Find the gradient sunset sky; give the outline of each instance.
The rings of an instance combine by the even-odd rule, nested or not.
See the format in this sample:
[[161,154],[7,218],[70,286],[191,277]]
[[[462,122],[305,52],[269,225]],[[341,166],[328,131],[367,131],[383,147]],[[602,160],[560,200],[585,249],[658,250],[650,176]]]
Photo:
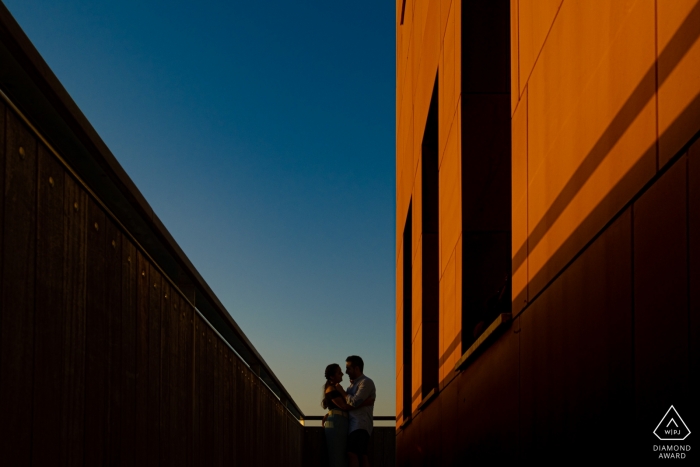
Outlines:
[[306,415],[319,415],[324,366],[333,362],[343,365],[345,357],[355,353],[365,358],[365,372],[377,385],[376,415],[395,414],[395,49],[394,2],[374,1],[357,2],[204,0],[126,0],[102,3],[92,0],[3,0],[21,27],[216,294]]

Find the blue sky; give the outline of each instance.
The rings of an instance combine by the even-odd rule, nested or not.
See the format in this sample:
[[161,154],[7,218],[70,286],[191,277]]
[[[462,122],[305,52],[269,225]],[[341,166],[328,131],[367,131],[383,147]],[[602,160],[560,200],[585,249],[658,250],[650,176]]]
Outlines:
[[306,414],[319,414],[324,365],[357,353],[366,360],[366,373],[376,381],[378,393],[375,415],[395,414],[395,274],[394,255],[395,181],[395,35],[393,2],[184,1],[2,0],[193,263]]

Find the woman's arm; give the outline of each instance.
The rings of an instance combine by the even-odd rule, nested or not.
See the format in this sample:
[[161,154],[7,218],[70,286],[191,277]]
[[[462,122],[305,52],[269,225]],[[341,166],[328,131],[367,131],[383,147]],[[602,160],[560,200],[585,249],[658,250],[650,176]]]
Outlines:
[[356,407],[348,404],[342,397],[337,397],[331,400],[342,410],[346,411],[350,411],[358,409],[369,405],[373,405],[375,400],[374,398],[370,398],[365,401],[360,405]]
[[332,399],[333,403],[340,409],[344,411],[354,410],[356,408],[352,406],[351,406],[346,402],[344,398],[340,397],[337,397]]
[[[342,396],[331,399],[334,404],[341,410],[346,411],[351,410],[354,408],[348,404],[345,399],[346,395],[345,391],[340,386],[340,391],[337,392]],[[333,389],[337,389],[337,387],[333,388],[330,387],[326,390],[326,394],[333,392]]]

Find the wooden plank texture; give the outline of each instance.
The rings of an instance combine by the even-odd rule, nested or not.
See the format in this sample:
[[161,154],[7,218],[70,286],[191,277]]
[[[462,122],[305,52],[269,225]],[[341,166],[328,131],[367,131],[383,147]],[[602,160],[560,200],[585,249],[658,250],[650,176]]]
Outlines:
[[180,322],[179,344],[180,352],[180,372],[183,383],[180,387],[178,403],[182,410],[180,413],[183,427],[181,431],[179,440],[184,450],[183,452],[184,464],[188,466],[192,464],[193,432],[193,391],[194,377],[193,366],[194,362],[193,358],[194,346],[194,309],[181,297],[179,298]]
[[161,339],[162,325],[161,321],[162,279],[160,273],[153,265],[149,263],[150,271],[148,321],[148,413],[147,417],[148,433],[147,462],[151,465],[160,465],[160,439],[161,435],[160,416],[161,363],[162,357]]
[[106,309],[106,285],[105,260],[107,242],[104,211],[92,199],[88,203],[87,255],[86,335],[85,417],[85,465],[103,465],[105,461],[105,452],[107,417],[107,389],[109,385],[108,350],[108,325]]
[[12,427],[3,438],[4,449],[3,458],[11,465],[28,465],[31,458],[32,419],[26,415],[32,411],[32,401],[34,345],[35,268],[36,254],[36,199],[37,142],[15,115],[10,113],[7,120],[4,215],[2,271],[2,323],[0,327],[2,334],[0,352],[0,367],[5,375],[0,391],[0,419],[5,426]]
[[147,459],[149,424],[148,426],[149,404],[148,394],[149,390],[149,319],[150,268],[147,260],[141,253],[137,251],[137,299],[136,308],[137,312],[136,325],[136,384],[135,393],[136,401],[135,454],[136,463],[143,463],[143,459]]
[[0,378],[0,419],[4,428],[0,439],[1,465],[86,465],[133,466],[138,464],[184,466],[192,465],[231,466],[302,465],[304,430],[251,368],[240,359],[161,273],[159,269],[102,206],[15,113],[0,103]]
[[204,395],[205,382],[204,373],[206,358],[206,349],[204,345],[205,338],[204,324],[202,318],[195,314],[194,319],[195,328],[194,331],[194,378],[193,401],[194,405],[193,416],[193,440],[194,444],[193,453],[193,463],[205,465],[206,456],[205,441],[203,433],[205,423],[204,418],[204,405],[206,398]]
[[62,337],[63,343],[61,398],[61,454],[60,465],[64,467],[83,465],[84,451],[85,354],[86,288],[87,260],[87,224],[88,218],[87,195],[70,176],[66,176],[64,194],[64,286],[65,314]]
[[5,228],[0,239],[0,300],[0,414],[4,425],[13,427],[1,436],[2,458],[14,465],[36,464],[133,466],[138,464],[197,465],[301,465],[304,430],[252,370],[225,343],[139,249],[53,155],[16,116],[0,104],[0,220]]
[[123,403],[124,373],[122,369],[122,328],[121,324],[122,314],[122,248],[123,244],[121,233],[110,219],[105,219],[106,235],[106,252],[105,257],[106,315],[108,343],[107,350],[109,359],[108,363],[107,412],[106,464],[110,466],[121,466],[121,418],[123,411]]
[[36,465],[50,465],[60,456],[60,418],[61,414],[60,397],[56,397],[61,391],[62,338],[61,333],[66,310],[65,309],[63,281],[64,253],[63,205],[64,199],[64,169],[44,145],[40,145],[38,155],[37,259],[34,362],[34,385],[32,462]]
[[137,261],[137,250],[132,243],[123,239],[122,248],[122,261],[121,329],[121,405],[120,428],[120,464],[126,467],[135,465],[135,457],[136,399],[136,380],[137,368],[136,364],[137,334],[137,289],[140,278]]
[[4,426],[10,427],[0,441],[4,460],[10,465],[22,466],[30,463],[32,419],[26,415],[32,411],[33,336],[35,297],[36,199],[37,145],[35,139],[14,114],[10,113],[7,119],[4,227],[3,234],[4,254],[2,258],[2,321],[0,325],[0,371],[4,374],[0,392],[0,418]]

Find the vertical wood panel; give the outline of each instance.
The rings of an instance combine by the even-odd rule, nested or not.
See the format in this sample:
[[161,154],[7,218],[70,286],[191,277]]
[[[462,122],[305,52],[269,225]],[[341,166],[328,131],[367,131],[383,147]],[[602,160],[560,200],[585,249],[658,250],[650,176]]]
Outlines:
[[201,381],[199,356],[201,343],[200,340],[200,319],[195,312],[193,316],[192,349],[192,371],[193,375],[192,382],[192,465],[196,465],[201,462],[200,453],[200,432],[199,428],[201,417],[199,413],[200,405],[199,398]]
[[36,307],[35,316],[34,393],[32,455],[33,465],[52,465],[60,455],[60,418],[61,412],[60,399],[57,395],[61,392],[62,337],[61,332],[65,314],[63,279],[64,255],[63,203],[64,195],[64,172],[57,160],[41,144],[38,154],[37,261]]
[[0,222],[3,228],[0,242],[0,419],[6,428],[0,440],[2,465],[93,465],[132,466],[137,464],[198,465],[301,465],[303,429],[271,392],[161,276],[158,269],[132,244],[100,206],[18,119],[0,103]]
[[88,203],[87,253],[86,337],[85,421],[85,465],[103,465],[105,460],[105,450],[107,414],[108,361],[108,325],[106,308],[106,275],[105,271],[106,237],[105,216],[100,208],[91,199]]
[[247,367],[243,367],[244,377],[244,381],[245,387],[243,412],[244,410],[243,425],[249,427],[249,430],[245,430],[244,443],[244,465],[253,465],[253,447],[254,438],[253,413],[254,407],[253,388],[250,371]]
[[193,433],[193,386],[194,382],[193,361],[193,357],[194,347],[193,343],[194,335],[194,310],[184,299],[180,298],[180,340],[181,362],[181,374],[184,383],[180,392],[180,405],[183,409],[182,414],[183,428],[181,441],[185,449],[184,453],[185,465],[189,466],[193,465],[192,453]]
[[83,465],[84,453],[85,352],[87,245],[88,200],[87,195],[70,176],[66,176],[64,196],[64,296],[66,313],[63,325],[63,352],[61,400],[61,466],[68,467]]
[[212,366],[212,387],[213,395],[212,400],[213,416],[212,435],[213,447],[212,452],[214,459],[213,465],[221,467],[223,465],[222,452],[223,449],[221,432],[222,428],[221,420],[222,410],[222,395],[221,391],[222,387],[221,383],[222,379],[221,370],[221,346],[213,331],[210,330],[210,347],[213,351]]
[[207,451],[207,465],[216,465],[217,457],[215,439],[216,430],[215,419],[215,407],[216,405],[215,390],[214,369],[216,364],[216,354],[212,338],[212,331],[209,326],[205,326],[205,333],[206,360],[205,373],[205,378],[206,384],[205,395],[205,432]]
[[148,422],[149,388],[149,320],[150,269],[147,259],[138,251],[137,256],[137,270],[136,337],[136,382],[135,395],[136,399],[135,456],[136,464],[142,464],[147,459],[149,426]]
[[[259,434],[261,430],[261,421],[262,417],[261,402],[261,383],[255,376],[252,380],[254,390],[253,391],[254,404],[253,421],[251,427],[254,433]],[[262,437],[258,435],[253,437],[254,455],[254,464],[263,467],[265,464],[261,460],[261,454],[263,451],[261,440]]]
[[236,374],[237,370],[235,363],[236,357],[233,351],[229,350],[227,354],[228,356],[227,368],[229,372],[229,402],[228,431],[228,437],[227,442],[229,451],[229,455],[231,459],[231,465],[240,465],[237,461],[237,450],[241,444],[237,439],[237,428],[238,418],[236,401],[238,396],[236,385],[237,378]]
[[[274,442],[275,440],[270,436],[269,425],[269,407],[270,409],[268,394],[262,392],[262,384],[258,384],[260,399],[259,405],[260,417],[259,416],[260,424],[260,434],[259,438],[270,439]],[[258,439],[259,457],[263,464],[264,465],[272,465],[271,460],[271,453],[269,449],[260,449],[262,444]]]
[[148,321],[148,357],[148,437],[147,458],[149,465],[160,465],[160,439],[161,435],[160,418],[161,359],[162,361],[161,334],[162,330],[161,313],[162,286],[161,275],[153,265],[149,263],[150,271]]
[[230,428],[231,406],[231,384],[230,384],[232,373],[230,365],[230,350],[226,345],[222,345],[222,357],[221,364],[223,376],[222,425],[222,436],[224,465],[231,465],[233,458],[230,450],[231,442]]
[[[5,122],[6,111],[0,107],[0,181],[4,197],[0,205],[0,220],[5,226],[0,251],[2,299],[0,354],[3,421],[14,429],[3,438],[4,458],[16,465],[42,464],[57,462],[63,465],[135,465],[140,463],[178,465],[300,465],[303,430],[255,375],[198,316],[190,305],[175,293],[145,256],[137,250],[45,147],[39,147],[34,138],[13,115]],[[24,157],[19,157],[19,146],[23,147]]]
[[106,302],[105,306],[108,344],[107,348],[108,364],[109,369],[107,391],[108,396],[107,403],[106,464],[112,466],[121,466],[121,419],[124,409],[123,399],[124,383],[124,371],[122,367],[122,269],[122,251],[123,243],[121,234],[111,220],[105,219],[106,246],[105,261],[105,270]]
[[207,436],[209,447],[210,465],[220,466],[219,437],[219,430],[218,419],[219,411],[218,386],[216,377],[218,368],[217,362],[218,352],[218,345],[216,337],[210,327],[207,327],[207,392],[208,396],[207,411],[208,422],[207,427]]
[[204,442],[204,405],[205,399],[204,395],[205,381],[204,375],[205,369],[206,356],[204,323],[202,319],[195,313],[194,317],[195,329],[194,335],[195,339],[194,344],[194,376],[195,380],[193,397],[194,403],[194,424],[193,435],[194,439],[193,462],[194,465],[205,465],[205,458],[206,456]]
[[0,419],[5,427],[13,427],[1,438],[3,457],[10,465],[22,466],[30,464],[32,419],[28,415],[32,409],[32,386],[34,334],[36,227],[36,190],[37,148],[36,141],[26,128],[13,114],[9,114],[7,122],[4,225],[4,251],[2,266],[2,310],[0,360],[0,370],[4,376],[0,390]]
[[[236,411],[238,418],[238,426],[245,426],[246,418],[245,404],[246,402],[246,386],[245,375],[242,362],[239,359],[236,363],[237,372],[236,373],[236,386],[238,390],[238,396],[236,400]],[[246,442],[247,430],[240,430],[238,439],[240,443],[240,448],[238,451],[237,457],[241,465],[246,465]]]
[[162,341],[161,345],[162,351],[162,360],[161,367],[162,377],[160,401],[160,425],[161,429],[160,456],[160,462],[164,465],[174,465],[178,458],[177,434],[178,426],[176,400],[174,390],[177,385],[177,316],[173,314],[174,310],[170,287],[166,280],[162,280],[161,297]]
[[135,465],[135,457],[136,401],[136,377],[137,371],[136,360],[137,338],[136,332],[137,326],[137,292],[139,277],[137,251],[132,243],[124,239],[122,250],[122,261],[121,332],[121,367],[122,371],[120,433],[120,461],[122,466],[127,467]]
[[211,465],[212,460],[211,456],[209,427],[211,426],[211,421],[209,415],[209,407],[211,400],[209,389],[209,381],[208,372],[209,370],[208,359],[210,355],[208,343],[208,337],[206,324],[202,321],[199,327],[198,338],[199,338],[198,363],[199,367],[198,371],[199,381],[198,390],[199,414],[200,418],[198,427],[200,451],[199,456],[201,462],[206,465]]

